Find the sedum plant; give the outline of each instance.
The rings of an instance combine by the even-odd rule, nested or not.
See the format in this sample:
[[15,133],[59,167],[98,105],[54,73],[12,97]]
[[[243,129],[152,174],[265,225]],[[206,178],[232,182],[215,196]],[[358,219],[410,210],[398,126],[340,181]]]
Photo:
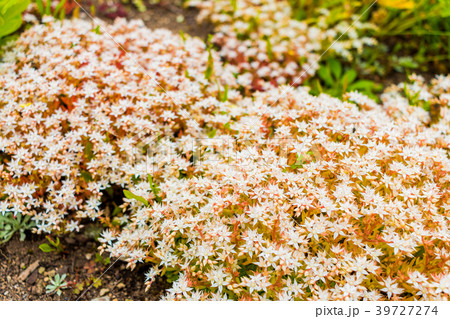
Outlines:
[[[301,85],[304,81],[314,75],[319,68],[318,61],[323,54],[329,51],[347,62],[352,61],[354,53],[361,53],[365,47],[373,46],[376,42],[369,34],[377,28],[371,23],[358,21],[358,14],[349,14],[339,5],[341,14],[336,15],[334,11],[324,6],[316,11],[317,17],[307,19],[308,15],[299,14],[302,8],[293,1],[262,0],[260,1],[244,0],[228,1],[230,0],[206,1],[189,0],[187,4],[200,8],[199,21],[207,19],[216,25],[213,42],[220,47],[220,54],[226,61],[234,66],[238,81],[243,87],[261,91],[286,84],[297,86]],[[332,19],[338,17],[337,21]]]
[[[387,87],[384,94],[382,97],[389,100],[393,96],[402,98],[403,105],[417,106],[429,113],[429,121],[435,122],[444,121],[450,105],[450,81],[448,76],[438,76],[431,81],[431,83],[427,83],[423,77],[414,74],[409,76],[406,82],[401,83]],[[408,114],[411,109],[412,108],[406,107],[406,110],[403,111],[404,115]]]
[[35,225],[34,221],[31,220],[31,216],[23,215],[19,213],[15,215],[9,211],[4,214],[0,214],[0,243],[5,243],[9,241],[17,231],[19,234],[20,241],[24,241],[26,237],[26,231],[34,229]]
[[[346,102],[324,95],[313,97],[301,88],[283,95],[282,87],[265,93],[256,94],[235,104],[220,105],[209,121],[210,128],[198,133],[196,161],[184,162],[182,158],[191,158],[183,140],[175,142],[172,151],[155,155],[151,183],[144,178],[138,179],[129,191],[126,202],[131,215],[128,225],[121,231],[105,231],[100,240],[112,255],[126,260],[132,269],[138,263],[147,262],[153,265],[147,275],[147,286],[151,286],[156,276],[166,275],[173,283],[163,300],[407,300],[448,300],[450,296],[450,241],[449,237],[450,189],[450,161],[448,155],[450,144],[450,119],[447,106],[439,123],[431,126],[427,125],[427,114],[423,109],[412,106],[397,93],[384,98],[382,106],[358,92],[350,93]],[[449,92],[449,76],[435,79],[443,100]],[[395,112],[401,108],[408,116]],[[213,127],[216,135],[209,134]],[[231,116],[224,120],[225,113]]]
[[294,85],[298,86],[307,78],[313,74],[318,68],[317,61],[319,57],[316,53],[320,48],[321,31],[316,27],[309,28],[305,22],[298,21],[291,19],[291,10],[287,2],[283,1],[266,0],[256,2],[249,0],[239,0],[235,1],[222,0],[218,1],[188,1],[189,5],[197,7],[201,9],[199,16],[200,21],[207,19],[213,22],[216,26],[215,33],[211,41],[220,47],[220,54],[233,68],[239,84],[248,90],[265,90],[278,85],[289,84],[297,80]]
[[[344,101],[326,95],[312,96],[303,88],[272,87],[271,78],[257,78],[266,92],[251,93],[256,88],[236,77],[236,64],[223,65],[217,53],[198,39],[175,36],[167,30],[150,31],[139,21],[116,20],[115,24],[95,26],[82,20],[54,22],[49,18],[47,24],[30,27],[15,43],[7,46],[0,64],[0,212],[33,216],[38,232],[79,231],[81,220],[98,219],[108,227],[99,238],[102,250],[125,260],[131,269],[140,263],[152,264],[145,281],[148,288],[159,274],[173,283],[163,299],[208,300],[212,299],[255,300],[449,300],[449,261],[450,164],[448,153],[450,145],[449,76],[438,76],[428,86],[433,94],[420,96],[427,101],[440,100],[439,118],[431,122],[429,113],[411,99],[420,89],[406,85],[406,91],[386,91],[379,104],[357,91],[347,92]],[[103,208],[102,196],[113,186],[125,189],[123,202],[118,213]],[[105,30],[124,46],[126,54],[102,34]],[[61,277],[48,289],[53,291],[64,283]],[[271,42],[274,58],[277,51],[275,44]]]
[[60,297],[62,293],[62,289],[66,289],[68,285],[68,284],[65,279],[68,276],[65,274],[56,274],[54,278],[50,278],[50,284],[46,286],[46,292],[47,294],[51,294],[56,293]]
[[[52,17],[47,17],[47,24],[34,26],[24,32],[18,40],[6,47],[0,65],[0,182],[1,214],[7,211],[33,216],[38,232],[65,231],[78,231],[82,218],[99,219],[107,225],[113,217],[103,211],[101,196],[113,186],[123,187],[129,184],[136,173],[135,169],[145,171],[146,166],[134,161],[144,150],[138,147],[159,136],[175,136],[190,122],[200,125],[210,111],[210,105],[219,104],[218,76],[230,87],[228,98],[236,98],[237,93],[231,89],[236,86],[232,73],[220,66],[218,54],[205,52],[205,44],[198,39],[182,38],[165,30],[151,31],[138,21],[128,23],[119,19],[111,26],[93,27],[91,23],[82,20],[51,22]],[[123,42],[127,55],[102,34],[102,29]],[[214,72],[208,81],[204,76],[209,61],[214,62]]]

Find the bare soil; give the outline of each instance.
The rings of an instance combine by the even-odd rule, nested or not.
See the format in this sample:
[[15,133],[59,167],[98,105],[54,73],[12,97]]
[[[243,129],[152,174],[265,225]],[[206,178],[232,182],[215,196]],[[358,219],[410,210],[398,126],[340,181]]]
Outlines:
[[[44,253],[38,246],[49,241],[43,236],[28,234],[27,239],[21,242],[17,236],[4,245],[0,246],[0,300],[78,300],[93,300],[97,298],[101,300],[158,300],[164,292],[170,285],[162,278],[157,278],[147,293],[144,286],[145,273],[151,265],[144,265],[132,271],[125,268],[125,262],[112,260],[107,264],[97,257],[97,242],[82,234],[74,235],[60,239],[66,253],[50,252]],[[45,288],[49,283],[50,278],[54,277],[58,273],[67,275],[68,288],[62,290],[61,297],[54,293],[48,295]],[[21,274],[37,260],[38,265],[24,280],[20,280]],[[83,289],[77,289],[79,284],[83,284]],[[95,281],[96,285],[90,285]]]
[[154,29],[163,28],[168,29],[175,33],[183,32],[192,36],[199,37],[206,40],[209,34],[213,32],[213,25],[210,23],[204,23],[200,24],[195,20],[198,14],[198,10],[194,8],[187,8],[182,5],[182,1],[172,0],[161,0],[156,4],[151,4],[149,0],[142,0],[147,9],[145,12],[140,12],[135,5],[129,3],[127,4],[119,0],[85,0],[81,3],[86,10],[91,11],[91,6],[95,6],[95,15],[100,18],[106,21],[113,22],[116,17],[124,17],[128,19],[141,19],[149,29]]

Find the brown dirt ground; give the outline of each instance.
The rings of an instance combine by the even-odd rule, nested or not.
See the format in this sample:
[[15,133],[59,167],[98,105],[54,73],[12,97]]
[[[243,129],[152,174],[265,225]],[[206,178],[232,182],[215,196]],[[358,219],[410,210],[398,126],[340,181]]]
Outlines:
[[[158,300],[165,290],[171,286],[162,278],[157,278],[149,291],[145,292],[144,282],[146,270],[151,266],[145,265],[132,271],[125,268],[125,264],[119,261],[112,266],[96,261],[97,245],[95,241],[84,235],[79,235],[61,238],[66,253],[62,254],[54,252],[45,253],[39,249],[39,245],[48,241],[44,236],[28,234],[26,240],[21,242],[16,235],[7,243],[0,246],[0,301],[7,300],[77,300],[82,293],[80,300],[91,300],[97,298],[109,300]],[[96,16],[112,23],[113,19],[108,12],[115,10],[115,6],[119,5],[124,17],[128,19],[142,19],[150,29],[166,28],[178,34],[181,29],[185,33],[205,39],[212,30],[212,25],[208,24],[198,25],[195,19],[198,14],[198,10],[182,8],[178,1],[170,1],[164,0],[157,4],[150,4],[145,0],[147,12],[139,12],[134,5],[124,5],[118,0],[85,0],[81,3],[88,11],[93,4],[96,8]],[[63,290],[61,296],[54,294],[46,294],[45,288],[49,281],[56,273],[67,274],[68,288]],[[40,265],[23,281],[19,280],[19,275],[32,264],[37,261]],[[101,276],[104,271],[100,285],[92,286],[87,290],[91,283]],[[83,290],[79,293],[75,291],[77,284],[84,284]],[[184,16],[183,22],[176,22],[179,16]]]
[[[119,0],[83,0],[82,4],[85,9],[89,11],[92,4],[96,8],[95,12],[96,16],[106,21],[112,22],[116,16],[123,16],[128,19],[142,19],[148,28],[152,29],[165,28],[170,30],[175,33],[179,33],[181,30],[185,33],[194,36],[199,37],[206,40],[208,35],[213,32],[213,25],[209,23],[204,23],[200,24],[195,20],[198,14],[198,10],[194,8],[187,8],[182,6],[180,0],[162,0],[156,4],[152,4],[147,0],[142,0],[146,6],[147,11],[143,12],[139,12],[133,4],[125,4]],[[176,20],[182,17],[183,21]]]
[[[163,292],[171,286],[162,278],[157,278],[149,291],[145,292],[144,281],[144,273],[151,266],[145,265],[132,271],[125,269],[125,262],[112,260],[110,264],[106,265],[100,261],[96,261],[97,245],[95,241],[84,235],[77,234],[76,236],[62,238],[61,241],[65,248],[66,253],[49,252],[45,253],[39,249],[39,245],[47,242],[46,237],[28,234],[26,241],[20,242],[17,235],[6,244],[0,246],[0,301],[9,300],[75,300],[86,291],[79,300],[91,300],[102,297],[107,300],[158,300]],[[69,284],[69,288],[62,290],[62,296],[54,294],[46,294],[45,286],[49,283],[49,278],[57,274],[67,274],[66,280]],[[18,278],[21,273],[37,260],[39,265],[23,282]],[[75,292],[76,285],[84,283],[83,291]],[[88,288],[92,282],[96,281],[101,276],[100,281]]]

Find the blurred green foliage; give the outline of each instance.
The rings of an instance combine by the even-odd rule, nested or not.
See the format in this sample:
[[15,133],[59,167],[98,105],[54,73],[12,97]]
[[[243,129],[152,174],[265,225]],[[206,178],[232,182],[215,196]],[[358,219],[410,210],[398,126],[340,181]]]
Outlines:
[[332,96],[341,97],[347,92],[358,91],[376,100],[377,98],[376,93],[382,90],[382,86],[373,81],[365,79],[358,79],[358,73],[352,68],[343,66],[338,59],[330,58],[321,64],[316,76],[310,80],[305,84],[311,87],[310,93],[314,95],[318,95],[321,93],[326,93]]
[[19,29],[22,24],[22,14],[31,2],[28,0],[0,0],[0,38],[8,35],[14,32]]
[[[293,18],[307,22],[310,26],[318,26],[323,29],[331,28],[344,21],[351,26],[357,16],[361,22],[371,22],[377,29],[358,30],[360,36],[375,38],[378,44],[371,46],[366,46],[361,50],[352,50],[352,61],[344,59],[331,50],[322,57],[319,71],[307,84],[312,88],[311,93],[316,94],[323,92],[339,97],[343,94],[354,89],[373,97],[380,87],[375,85],[372,80],[389,82],[389,78],[395,73],[403,74],[403,77],[413,72],[440,74],[446,74],[450,72],[450,0],[294,0],[288,0],[293,10]],[[331,71],[345,68],[345,72]],[[341,66],[336,66],[340,62]]]
[[55,18],[64,19],[65,17],[66,12],[64,7],[66,2],[66,0],[62,0],[58,2],[54,8],[52,8],[52,1],[50,0],[34,0],[37,6],[39,13],[41,17],[45,15],[52,16]]
[[369,30],[367,36],[374,37],[380,44],[376,46],[367,47],[360,53],[355,53],[354,64],[359,65],[361,69],[365,69],[365,73],[383,75],[393,71],[402,72],[415,69],[425,72],[431,71],[435,73],[448,73],[450,65],[450,0],[380,0],[376,1],[372,0],[289,0],[293,10],[293,17],[313,25],[325,22],[326,26],[332,27],[342,21],[353,22],[352,17],[357,16],[363,22],[370,22],[377,26],[377,30]]
[[[133,5],[137,8],[139,12],[145,12],[147,8],[143,1],[144,0],[121,0],[122,3],[126,4],[133,3]],[[150,3],[157,3],[160,1],[150,1]]]

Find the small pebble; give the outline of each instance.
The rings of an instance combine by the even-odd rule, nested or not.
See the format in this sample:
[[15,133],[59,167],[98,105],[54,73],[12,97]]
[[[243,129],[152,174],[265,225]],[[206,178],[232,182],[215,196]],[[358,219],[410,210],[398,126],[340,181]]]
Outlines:
[[111,290],[107,288],[104,288],[100,290],[100,296],[104,296],[106,294]]
[[92,299],[92,301],[110,301],[110,298],[107,296],[103,296],[105,297],[100,297]]
[[43,274],[45,271],[45,267],[41,267],[38,269],[38,273],[40,274]]
[[178,15],[176,18],[177,23],[181,23],[184,22],[185,19],[183,15]]

